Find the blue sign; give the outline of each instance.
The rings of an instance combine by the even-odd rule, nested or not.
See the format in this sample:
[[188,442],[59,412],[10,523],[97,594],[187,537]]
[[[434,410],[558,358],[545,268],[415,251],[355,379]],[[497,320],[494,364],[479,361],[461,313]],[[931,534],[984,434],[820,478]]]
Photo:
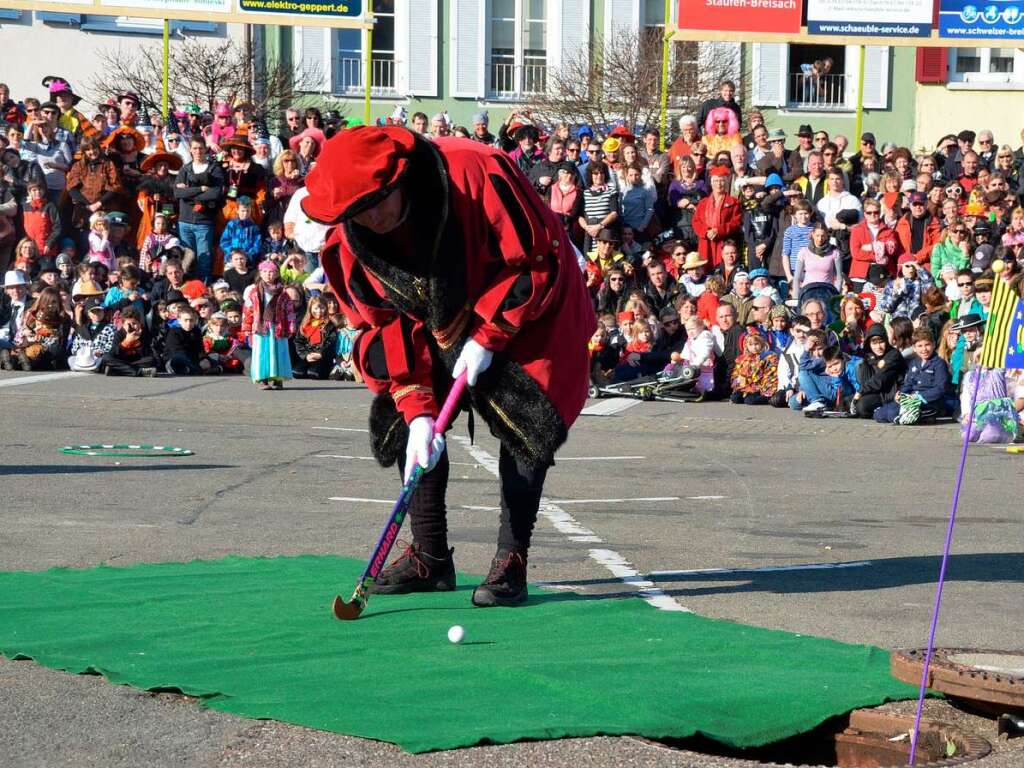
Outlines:
[[940,37],[959,38],[990,39],[997,42],[1003,40],[1024,39],[1024,0],[998,0],[994,2],[977,3],[970,0],[941,0],[940,11]]

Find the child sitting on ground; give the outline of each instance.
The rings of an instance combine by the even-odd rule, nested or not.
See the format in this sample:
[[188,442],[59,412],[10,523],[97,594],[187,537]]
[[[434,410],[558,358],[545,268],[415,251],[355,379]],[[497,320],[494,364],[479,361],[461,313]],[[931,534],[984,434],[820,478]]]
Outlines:
[[766,340],[759,332],[751,331],[746,334],[744,341],[744,351],[737,359],[733,370],[731,402],[736,404],[759,405],[767,404],[776,390],[777,380],[778,355],[769,350]]
[[714,391],[715,343],[714,336],[700,317],[692,316],[685,321],[687,340],[682,351],[682,361],[698,369],[700,373],[694,390],[702,394]]
[[901,378],[906,368],[906,364],[901,352],[890,345],[886,328],[880,323],[874,323],[867,331],[862,351],[863,357],[858,367],[859,390],[854,396],[852,412],[860,418],[870,418],[877,407],[893,401]]
[[78,322],[73,339],[68,366],[74,372],[99,372],[101,368],[102,358],[111,350],[115,329],[107,316],[107,312],[99,297],[89,297],[76,307],[76,318]]
[[239,341],[231,335],[227,317],[224,312],[218,311],[211,314],[203,336],[203,346],[206,353],[211,362],[221,367],[224,372],[233,373],[243,373],[243,361],[235,354],[239,348]]
[[908,369],[894,401],[881,406],[874,412],[874,418],[877,422],[911,425],[943,413],[945,392],[950,380],[948,364],[935,354],[935,344],[931,332],[926,328],[920,328],[914,331],[912,338],[915,357],[908,361]]
[[590,355],[591,371],[591,380],[598,384],[605,384],[610,380],[610,376],[617,364],[620,357],[619,351],[609,343],[610,336],[607,328],[603,324],[599,323],[588,344],[588,350]]
[[296,378],[327,379],[334,366],[334,353],[337,342],[337,330],[327,314],[327,305],[322,297],[314,297],[309,300],[306,313],[294,337],[296,356],[293,373]]
[[129,306],[121,312],[122,327],[114,333],[109,352],[103,357],[102,363],[107,376],[141,376],[154,377],[157,372],[157,362],[152,352],[148,334],[143,323],[141,314],[133,307]]
[[332,322],[337,330],[337,341],[335,355],[335,365],[328,377],[332,380],[341,380],[358,381],[362,380],[352,361],[355,340],[360,332],[350,324],[345,314],[341,312],[336,298],[331,294],[327,294],[328,309]]
[[198,315],[191,307],[184,305],[177,310],[176,325],[168,330],[164,345],[164,353],[166,372],[181,375],[189,375],[218,374],[222,372],[222,368],[211,360],[204,349],[203,338],[198,326]]

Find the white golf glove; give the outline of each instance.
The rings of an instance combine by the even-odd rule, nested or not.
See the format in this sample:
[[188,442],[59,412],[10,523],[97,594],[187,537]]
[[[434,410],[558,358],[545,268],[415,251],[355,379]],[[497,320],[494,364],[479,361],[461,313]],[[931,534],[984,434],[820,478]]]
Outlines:
[[494,353],[470,338],[465,344],[453,368],[453,378],[458,378],[463,371],[467,371],[467,385],[475,386],[479,375],[490,366]]
[[409,434],[407,444],[403,482],[407,482],[414,468],[418,463],[427,473],[435,467],[445,448],[445,439],[443,435],[434,435],[435,420],[428,416],[415,417],[409,425]]

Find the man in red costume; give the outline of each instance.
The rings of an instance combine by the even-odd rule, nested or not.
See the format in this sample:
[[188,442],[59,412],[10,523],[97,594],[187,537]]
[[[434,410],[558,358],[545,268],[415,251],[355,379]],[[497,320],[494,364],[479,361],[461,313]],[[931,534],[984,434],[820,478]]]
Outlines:
[[500,442],[501,512],[497,551],[487,578],[472,594],[475,606],[515,605],[525,601],[527,556],[547,470],[587,398],[588,370],[587,342],[597,324],[571,244],[560,223],[506,153],[478,143],[453,137],[428,141],[408,129],[392,126],[347,129],[328,142],[307,180],[302,209],[313,220],[332,226],[320,259],[349,320],[361,329],[352,357],[368,386],[376,395],[370,414],[371,443],[377,460],[385,467],[397,462],[406,478],[417,462],[427,469],[409,507],[415,542],[375,581],[373,592],[384,594],[455,589],[453,550],[448,547],[445,500],[449,466],[443,438],[433,438],[434,420],[455,376],[466,370],[471,402]]

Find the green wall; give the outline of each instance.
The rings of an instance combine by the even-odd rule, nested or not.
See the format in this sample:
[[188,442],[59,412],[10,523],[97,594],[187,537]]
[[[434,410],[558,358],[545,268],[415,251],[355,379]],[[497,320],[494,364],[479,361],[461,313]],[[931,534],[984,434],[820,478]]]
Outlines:
[[[863,131],[869,131],[874,133],[879,144],[889,141],[901,146],[912,146],[915,124],[915,71],[916,47],[891,47],[889,105],[887,109],[863,110]],[[850,138],[850,147],[847,151],[848,155],[857,151],[859,137],[854,137],[856,118],[855,112],[830,113],[807,110],[784,110],[772,108],[760,108],[770,129],[781,128],[790,136],[794,137],[801,124],[810,124],[814,130],[826,130],[831,135],[842,134]],[[748,45],[744,45],[744,71],[749,72],[752,48]]]
[[[398,104],[404,104],[410,115],[420,110],[430,116],[447,109],[454,123],[471,127],[471,116],[483,108],[489,112],[492,131],[496,132],[498,127],[508,114],[511,107],[519,104],[495,102],[482,107],[476,100],[450,97],[449,67],[450,51],[449,45],[450,35],[449,4],[446,0],[439,2],[439,16],[440,26],[438,60],[439,96],[434,98],[414,97],[406,104],[405,99],[371,99],[371,120],[387,118]],[[268,54],[279,52],[284,60],[291,61],[291,29],[284,27],[268,27],[266,33]],[[342,98],[330,100],[336,104],[344,105],[344,114],[353,117],[363,118],[363,98]],[[591,29],[603,30],[604,0],[591,0]],[[318,95],[312,95],[302,103],[313,105],[324,102],[324,98]]]

